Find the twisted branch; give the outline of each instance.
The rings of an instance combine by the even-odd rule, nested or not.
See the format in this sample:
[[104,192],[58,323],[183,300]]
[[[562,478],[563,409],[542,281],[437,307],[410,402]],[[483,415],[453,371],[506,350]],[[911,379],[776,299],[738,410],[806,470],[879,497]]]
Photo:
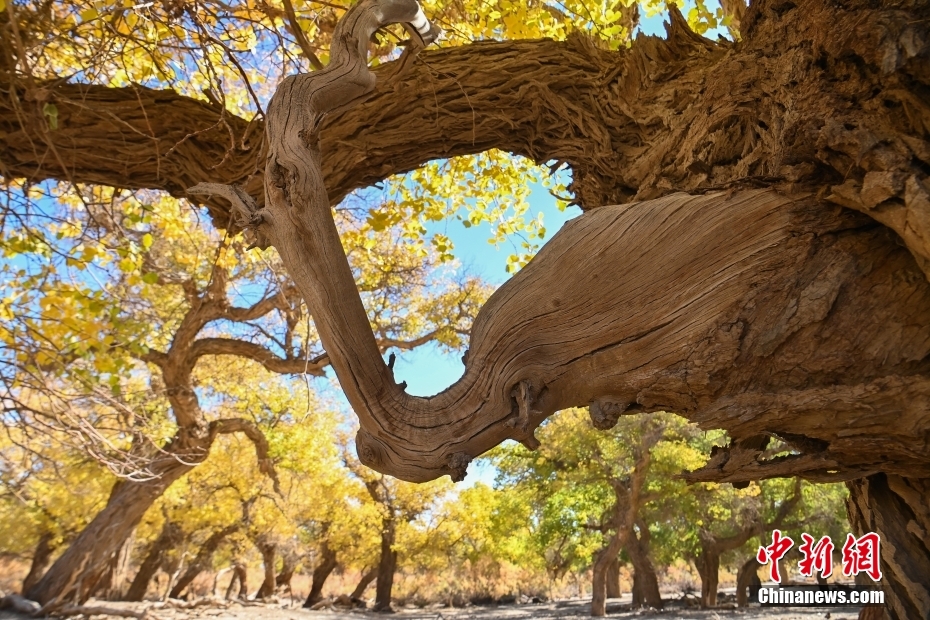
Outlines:
[[[321,169],[318,132],[325,115],[358,104],[375,86],[366,58],[370,35],[388,23],[408,23],[429,42],[436,32],[421,21],[415,0],[364,0],[347,12],[335,31],[330,64],[325,70],[285,78],[269,104],[265,127],[268,146],[262,208],[236,190],[201,185],[195,189],[228,197],[246,227],[275,247],[312,314],[323,345],[361,427],[356,440],[360,461],[374,469],[410,481],[426,481],[445,474],[461,480],[471,459],[510,437],[535,447],[532,432],[550,413],[594,401],[596,423],[605,427],[626,411],[672,410],[740,437],[779,432],[805,433],[823,458],[792,469],[792,475],[821,475],[825,461],[835,470],[862,470],[881,460],[882,470],[930,477],[922,436],[930,427],[930,414],[915,404],[927,389],[926,365],[913,360],[930,359],[930,332],[893,331],[896,325],[930,326],[930,288],[910,257],[865,217],[828,210],[808,195],[783,195],[770,190],[692,196],[676,194],[632,205],[600,207],[565,225],[528,266],[495,293],[475,318],[464,377],[431,399],[409,396],[382,359],[335,227]],[[874,426],[883,415],[899,419],[904,411],[910,426],[885,424],[878,442]],[[735,405],[743,395],[755,395],[757,406],[743,416]],[[868,304],[877,289],[883,290],[880,310]],[[777,407],[766,405],[771,394],[784,395]],[[896,444],[894,452],[877,452],[875,445]],[[814,423],[822,415],[832,416],[829,426]],[[844,360],[858,360],[855,373]],[[869,416],[856,410],[872,406]]]

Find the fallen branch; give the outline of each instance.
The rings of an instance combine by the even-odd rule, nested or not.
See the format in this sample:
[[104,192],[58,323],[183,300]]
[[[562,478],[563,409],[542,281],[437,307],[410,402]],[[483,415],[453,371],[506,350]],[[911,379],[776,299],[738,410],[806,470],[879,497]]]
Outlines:
[[0,610],[8,609],[18,613],[31,615],[39,611],[41,607],[38,603],[16,594],[11,594],[0,598]]
[[77,606],[69,605],[54,611],[53,615],[62,617],[77,616],[84,616],[89,618],[90,616],[101,615],[143,619],[147,617],[148,608],[138,611],[130,609],[100,606]]

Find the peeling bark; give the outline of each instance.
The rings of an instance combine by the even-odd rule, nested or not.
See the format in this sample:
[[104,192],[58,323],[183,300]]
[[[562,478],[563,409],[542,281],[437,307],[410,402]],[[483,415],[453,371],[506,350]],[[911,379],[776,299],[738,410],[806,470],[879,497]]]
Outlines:
[[[374,77],[363,63],[368,33],[392,19],[402,22],[416,6],[404,0],[359,3],[343,20],[328,69],[283,80],[269,106],[267,124],[266,204],[261,210],[244,193],[205,185],[195,191],[225,195],[262,244],[273,244],[308,304],[340,382],[362,425],[356,440],[363,463],[406,480],[423,481],[445,474],[461,480],[470,460],[509,437],[534,446],[533,428],[555,410],[607,399],[630,410],[674,410],[707,427],[722,427],[738,438],[766,433],[794,437],[805,445],[800,455],[769,465],[778,474],[842,480],[874,471],[930,473],[921,436],[930,423],[924,407],[930,386],[926,377],[930,322],[926,281],[908,257],[899,256],[892,239],[868,219],[824,208],[814,197],[765,191],[697,196],[673,195],[629,206],[602,207],[577,218],[552,239],[529,266],[495,293],[475,320],[465,375],[446,391],[429,399],[406,395],[380,357],[340,243],[326,195],[314,136],[328,110],[346,108],[373,88]],[[899,412],[907,422],[881,426],[874,412]],[[711,45],[691,34],[692,46]]]

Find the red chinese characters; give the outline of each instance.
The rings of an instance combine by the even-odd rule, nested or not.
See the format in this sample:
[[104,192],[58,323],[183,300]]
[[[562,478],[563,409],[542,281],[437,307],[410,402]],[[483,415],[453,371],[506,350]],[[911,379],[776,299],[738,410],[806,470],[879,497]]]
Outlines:
[[847,538],[842,550],[842,568],[844,576],[854,576],[862,572],[866,573],[873,581],[879,581],[882,577],[880,565],[880,539],[877,533],[870,532],[857,539],[853,534],[847,534]]
[[[874,532],[870,532],[857,539],[853,534],[848,534],[842,549],[842,574],[847,577],[865,573],[874,581],[879,582],[882,577],[880,565],[880,536]],[[825,579],[833,574],[833,558],[834,544],[829,536],[824,536],[815,542],[815,538],[807,533],[801,533],[802,543],[799,548],[802,558],[798,563],[800,575],[808,577],[821,576]],[[763,565],[771,563],[770,570],[771,580],[776,583],[782,583],[778,563],[794,545],[794,541],[777,529],[772,531],[772,544],[760,547],[757,553],[757,561]]]
[[814,538],[806,533],[801,534],[803,542],[798,548],[803,557],[799,562],[799,571],[802,576],[815,576],[815,571],[824,578],[828,578],[833,572],[832,554],[834,547],[830,536],[824,536],[814,545]]
[[783,536],[780,530],[777,529],[773,531],[772,538],[773,541],[771,545],[759,548],[757,555],[757,559],[760,564],[771,563],[770,572],[771,579],[776,583],[781,583],[781,576],[779,572],[778,563],[793,546],[795,542],[789,537]]

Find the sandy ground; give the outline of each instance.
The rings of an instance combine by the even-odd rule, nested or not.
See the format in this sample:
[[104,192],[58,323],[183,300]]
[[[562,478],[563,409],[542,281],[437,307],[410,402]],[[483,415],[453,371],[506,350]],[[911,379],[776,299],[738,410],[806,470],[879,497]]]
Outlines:
[[[357,610],[349,611],[332,610],[308,611],[288,602],[279,604],[237,603],[199,606],[191,609],[181,609],[150,603],[92,603],[88,604],[140,611],[147,608],[146,618],[150,620],[362,620],[368,618],[386,618],[385,614]],[[756,605],[740,609],[721,607],[711,610],[703,610],[685,606],[681,601],[669,601],[663,611],[642,610],[632,611],[625,599],[613,599],[608,602],[608,617],[620,619],[646,618],[692,620],[724,620],[730,618],[744,620],[854,620],[858,617],[859,607],[836,607],[764,609]],[[439,608],[417,609],[398,609],[391,617],[401,620],[512,620],[536,618],[551,619],[578,620],[589,618],[590,599],[562,601],[539,604],[489,606],[478,606],[461,609]],[[27,617],[0,610],[0,620],[27,620]]]

